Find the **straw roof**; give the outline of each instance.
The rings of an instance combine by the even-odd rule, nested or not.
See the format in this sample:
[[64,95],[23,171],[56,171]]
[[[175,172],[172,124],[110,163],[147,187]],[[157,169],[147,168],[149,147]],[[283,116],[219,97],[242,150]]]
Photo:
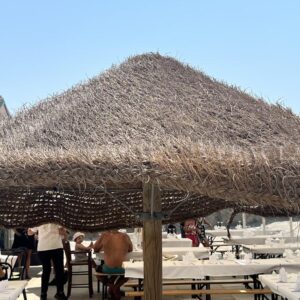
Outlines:
[[271,105],[236,88],[219,82],[192,68],[172,58],[150,53],[133,57],[101,74],[62,93],[50,97],[30,108],[25,108],[13,118],[3,121],[0,125],[0,222],[7,227],[19,225],[31,226],[49,221],[58,222],[74,229],[89,230],[135,226],[141,223],[134,213],[142,212],[142,184],[149,181],[158,184],[162,193],[162,205],[164,213],[174,210],[168,222],[182,220],[193,214],[203,216],[224,208],[232,207],[240,211],[252,212],[263,215],[298,215],[300,199],[300,153],[299,149],[300,118],[289,110],[277,105]]

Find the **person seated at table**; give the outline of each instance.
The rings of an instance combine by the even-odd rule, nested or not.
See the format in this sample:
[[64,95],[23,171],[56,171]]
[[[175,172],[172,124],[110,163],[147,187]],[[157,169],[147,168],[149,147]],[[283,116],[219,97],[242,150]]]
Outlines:
[[[27,228],[15,228],[14,230],[13,228],[14,234],[14,240],[12,245],[12,249],[24,249],[25,253],[25,260],[26,258],[25,265],[25,271],[24,275],[25,279],[30,279],[29,272],[30,267],[31,263],[31,258],[32,252],[35,248],[35,240],[34,236],[29,236],[27,233]],[[18,255],[18,263],[19,267],[21,266],[21,262],[24,251]]]
[[[132,252],[133,248],[132,242],[127,234],[116,230],[110,230],[102,233],[99,239],[95,242],[94,247],[94,251],[97,252],[104,251],[104,265],[96,267],[97,272],[101,272],[114,275],[115,274],[123,274],[126,272],[122,266],[123,262],[126,260],[126,256],[128,252]],[[121,275],[122,276],[112,276],[109,285],[109,294],[111,295],[112,299],[117,300],[121,299],[121,292],[120,288],[128,279]]]
[[87,255],[86,251],[88,250],[92,250],[93,248],[93,242],[90,243],[89,246],[84,246],[83,242],[84,240],[85,234],[81,232],[76,232],[73,236],[73,240],[75,243],[75,251],[79,252],[83,252],[81,253],[76,253],[74,254],[76,262],[77,261],[81,260],[85,260],[87,259]]
[[[75,251],[78,252],[74,254],[75,258],[75,261],[86,261],[88,258],[86,251],[91,251],[93,248],[93,242],[90,242],[89,246],[84,246],[83,242],[84,240],[85,234],[81,232],[76,232],[73,236],[73,240],[75,243]],[[94,261],[92,259],[92,263],[93,267],[96,267],[96,265]]]
[[197,232],[197,221],[195,218],[191,218],[186,220],[185,219],[184,226],[184,231],[185,237],[191,239],[192,241],[192,246],[194,247],[198,247],[199,245],[199,240]]
[[205,226],[204,224],[208,225],[211,229],[213,229],[212,225],[209,222],[205,217],[203,217],[197,220],[196,229],[198,236],[199,242],[205,247],[210,247],[209,242],[206,236],[205,230]]
[[167,233],[174,234],[178,233],[177,232],[176,227],[174,224],[168,224],[167,229]]

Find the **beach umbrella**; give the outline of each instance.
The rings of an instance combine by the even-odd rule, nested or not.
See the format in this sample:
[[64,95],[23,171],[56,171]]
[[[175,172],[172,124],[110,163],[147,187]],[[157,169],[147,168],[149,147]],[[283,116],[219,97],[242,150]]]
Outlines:
[[[299,148],[300,118],[287,109],[279,105],[272,105],[237,88],[218,81],[172,58],[151,53],[132,57],[102,74],[46,99],[31,107],[25,108],[9,119],[0,121],[0,224],[7,227],[23,226],[27,227],[49,222],[59,223],[74,230],[98,231],[113,228],[136,227],[144,225],[144,242],[159,259],[147,276],[155,277],[152,272],[161,272],[161,253],[155,252],[155,247],[161,246],[161,224],[181,221],[192,216],[205,216],[225,208],[231,208],[240,212],[254,213],[264,216],[280,215],[291,216],[299,213],[300,178],[300,153]],[[156,295],[161,292],[157,284]],[[149,291],[145,285],[145,295]]]

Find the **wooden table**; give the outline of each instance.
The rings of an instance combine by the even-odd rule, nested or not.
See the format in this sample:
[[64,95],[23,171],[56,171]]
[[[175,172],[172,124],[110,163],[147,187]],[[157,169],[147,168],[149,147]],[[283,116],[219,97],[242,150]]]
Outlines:
[[[229,229],[231,236],[237,236],[241,237],[244,236],[246,237],[252,235],[252,236],[263,235],[273,235],[279,232],[280,231],[272,230],[267,230],[263,231],[262,229],[251,229],[247,228],[247,229]],[[214,237],[226,237],[227,235],[227,229],[214,229],[212,230],[207,230],[205,231],[207,235],[210,235]]]
[[[249,263],[243,260],[222,260],[213,262],[208,260],[204,260],[188,262],[180,261],[163,261],[163,279],[201,279],[210,276],[218,277],[223,276],[238,276],[253,275],[265,273],[270,273],[274,270],[279,270],[281,266],[288,270],[294,270],[300,267],[300,260],[284,259],[274,258],[276,259],[261,259],[253,260]],[[125,262],[123,263],[125,270],[125,277],[132,278],[143,278],[144,275],[143,270],[143,262]]]
[[162,241],[162,247],[192,247],[192,240],[187,238],[173,238],[169,237],[171,238],[163,238]]
[[266,240],[271,238],[272,240],[278,239],[279,244],[280,240],[284,240],[285,243],[295,243],[297,242],[297,238],[293,237],[282,237],[278,236],[262,235],[256,235],[254,236],[233,236],[229,239],[228,237],[223,237],[224,242],[228,245],[242,245],[240,244],[249,245],[260,245],[265,244]]
[[[196,259],[204,259],[209,257],[210,248],[208,247],[163,247],[162,250],[162,255],[167,257],[168,256],[177,256],[177,260],[182,260],[183,256],[184,256],[188,253],[192,253]],[[135,260],[139,261],[143,260],[143,253],[142,249],[137,249],[127,254],[127,260]],[[101,253],[96,253],[96,258],[99,260],[103,260],[104,256],[104,252],[99,252]]]
[[289,249],[294,251],[300,248],[300,244],[296,243],[290,243],[286,244],[282,244],[262,245],[242,245],[243,248],[245,252],[252,253],[254,258],[262,257],[265,258],[277,256],[282,256],[285,250]]
[[299,300],[300,298],[300,291],[295,291],[296,284],[297,274],[293,273],[292,274],[288,274],[288,282],[285,283],[279,282],[279,275],[277,274],[269,274],[259,275],[259,280],[263,286],[267,286],[273,293],[290,300]]

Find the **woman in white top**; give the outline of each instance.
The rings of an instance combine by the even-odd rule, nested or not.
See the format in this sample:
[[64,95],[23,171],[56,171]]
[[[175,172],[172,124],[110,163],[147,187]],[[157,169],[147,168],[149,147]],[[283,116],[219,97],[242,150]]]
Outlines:
[[64,293],[63,286],[64,265],[63,264],[63,249],[62,238],[65,238],[66,234],[66,230],[60,226],[56,224],[52,224],[48,223],[28,230],[28,236],[38,232],[38,244],[37,249],[39,257],[42,263],[42,274],[41,295],[40,300],[47,300],[47,294],[49,281],[51,270],[51,262],[52,260],[56,276],[56,280],[57,292],[55,298],[59,300],[66,300],[67,298]]

